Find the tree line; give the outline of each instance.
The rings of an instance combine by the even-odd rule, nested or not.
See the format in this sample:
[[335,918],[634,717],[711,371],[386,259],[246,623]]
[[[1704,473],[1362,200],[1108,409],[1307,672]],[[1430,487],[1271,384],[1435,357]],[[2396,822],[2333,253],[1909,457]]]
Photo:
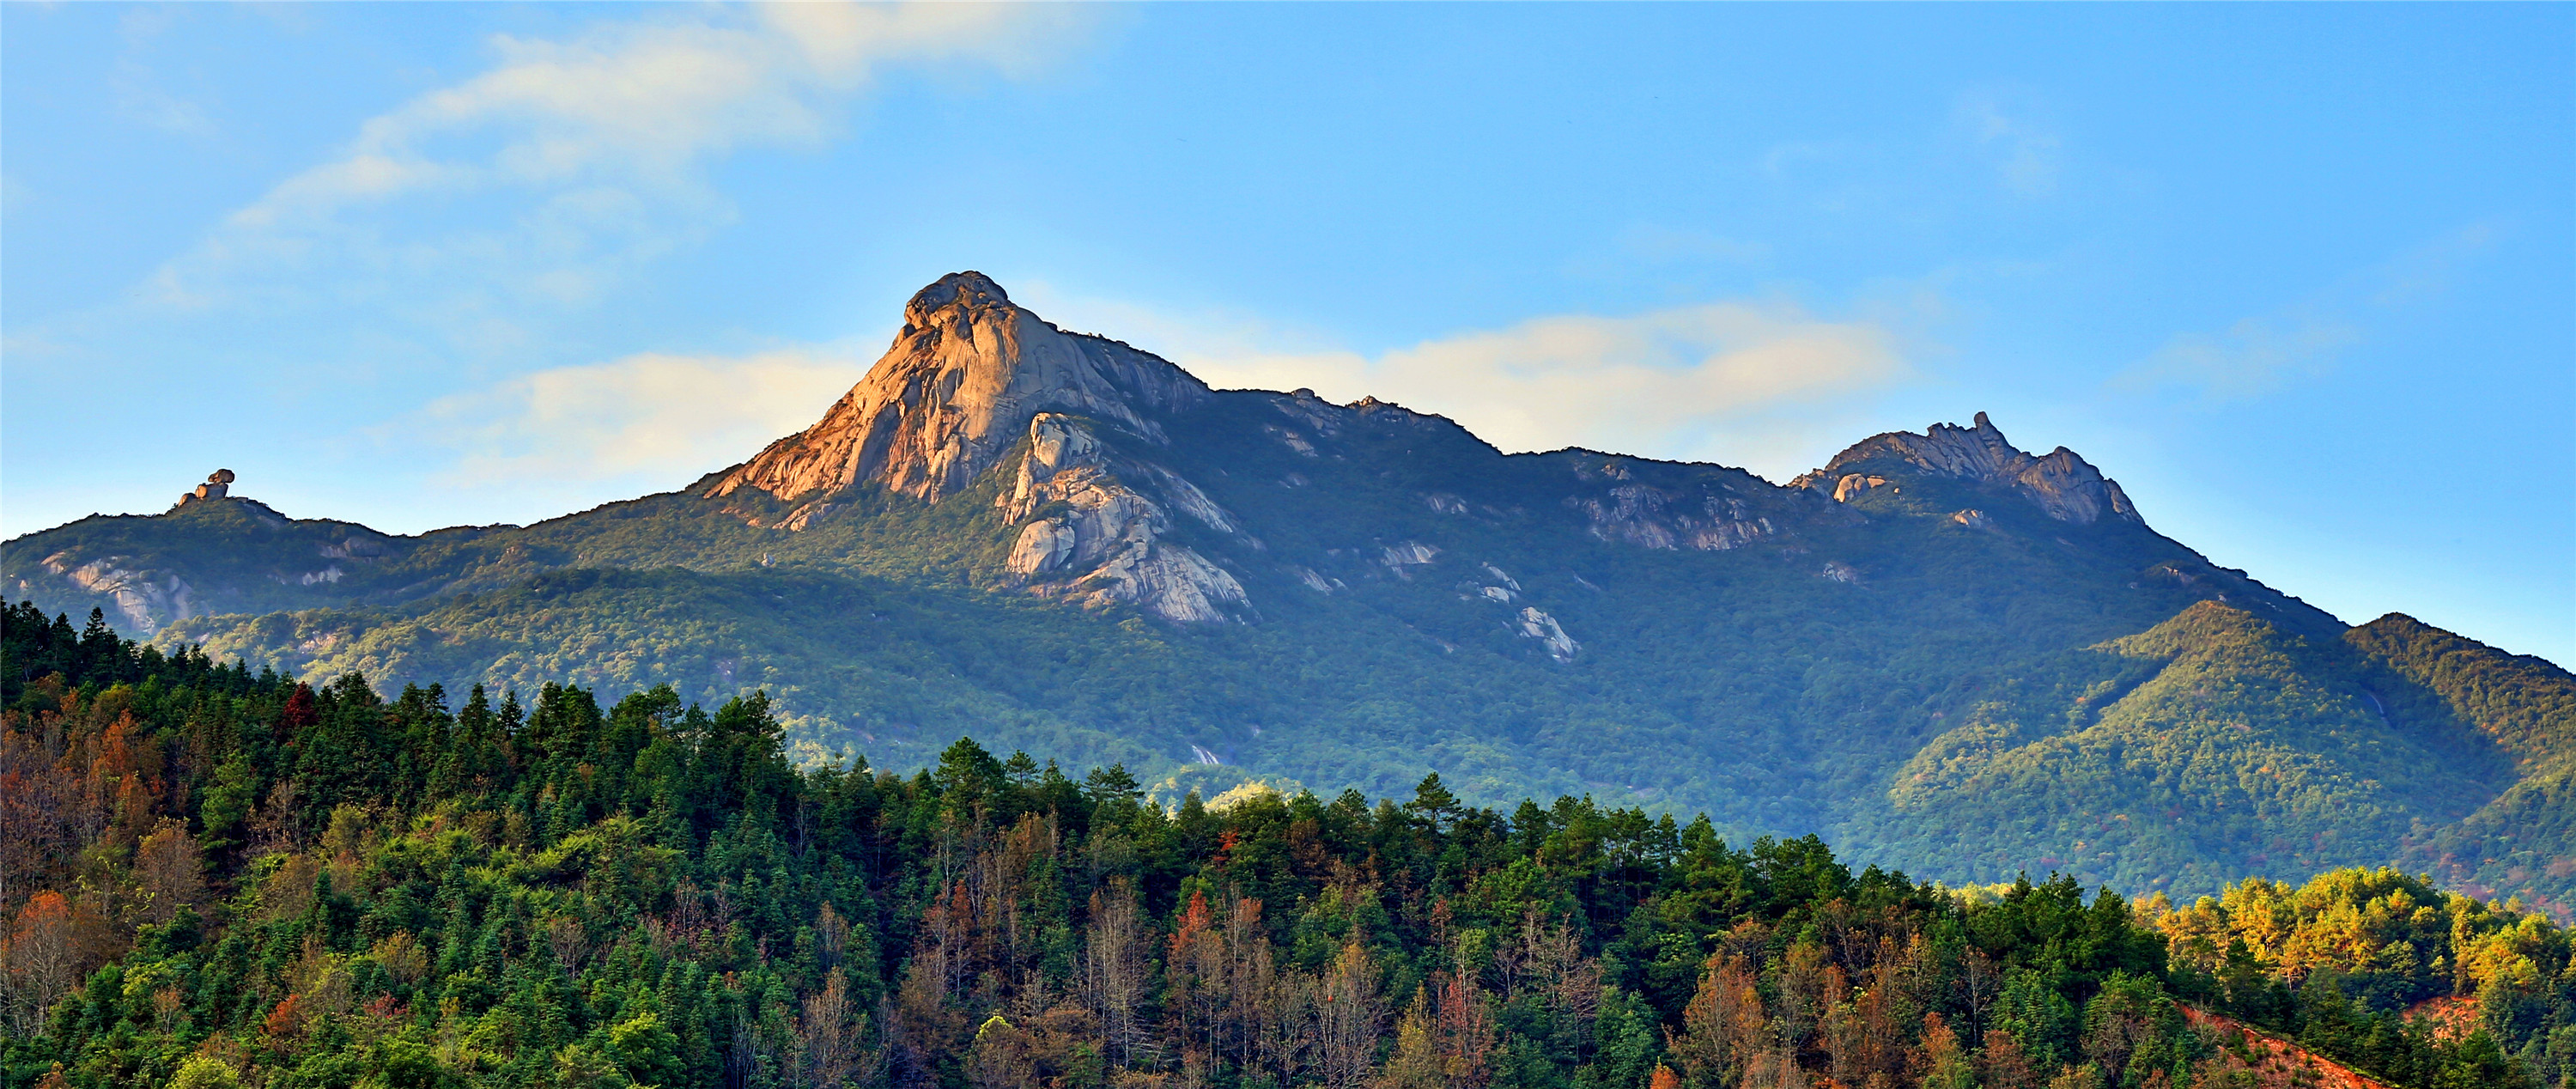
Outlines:
[[1565,797],[1503,811],[1464,805],[1433,774],[1405,800],[1267,793],[1159,807],[1121,765],[1080,774],[962,739],[917,771],[790,764],[765,696],[734,698],[710,713],[661,686],[615,699],[551,683],[531,696],[410,686],[387,699],[354,673],[322,686],[120,639],[95,615],[84,631],[21,603],[0,611],[0,1081],[44,1086],[1079,1087],[1808,1087],[2053,1089],[2257,1085],[2278,1073],[2244,1036],[2193,1026],[2191,1008],[2235,1016],[2402,1087],[2567,1085],[2576,1066],[2576,984],[2565,934],[2542,917],[2441,892],[2402,874],[2340,870],[2295,889],[2252,880],[2190,907],[2087,891],[2067,877],[1962,891],[1841,864],[1815,837],[1728,845],[1708,824]]

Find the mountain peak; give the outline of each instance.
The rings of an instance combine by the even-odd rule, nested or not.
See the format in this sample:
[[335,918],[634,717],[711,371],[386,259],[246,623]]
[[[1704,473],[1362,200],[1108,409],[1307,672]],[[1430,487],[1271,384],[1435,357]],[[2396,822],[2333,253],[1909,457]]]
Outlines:
[[954,309],[963,312],[1013,306],[1005,290],[982,272],[967,270],[946,275],[917,292],[908,302],[905,309],[907,323],[918,327],[932,324],[929,318],[937,312]]
[[829,495],[864,480],[932,502],[962,490],[1001,458],[1039,412],[1056,411],[1087,417],[1152,442],[1166,441],[1156,416],[1197,403],[1209,393],[1207,385],[1165,360],[1107,339],[1065,332],[1010,301],[1005,290],[979,271],[949,273],[916,293],[905,305],[906,324],[869,373],[809,429],[780,440],[718,480],[705,494],[714,498],[750,487],[804,506],[780,523],[796,529],[833,508]]
[[1977,483],[2002,485],[2020,492],[2056,520],[2087,525],[2105,517],[2144,524],[2122,489],[2079,455],[2061,445],[2046,455],[2034,455],[2016,448],[1981,410],[1968,427],[1936,422],[1923,433],[1889,432],[1866,439],[1837,454],[1824,468],[1801,476],[1795,483],[1844,500],[1859,490],[1842,484],[1849,471],[1870,462],[1897,461],[1934,474]]

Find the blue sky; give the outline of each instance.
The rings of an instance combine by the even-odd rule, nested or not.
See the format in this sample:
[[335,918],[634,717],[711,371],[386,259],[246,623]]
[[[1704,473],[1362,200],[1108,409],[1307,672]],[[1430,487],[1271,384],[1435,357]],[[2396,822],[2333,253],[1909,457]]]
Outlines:
[[290,515],[351,518],[393,531],[539,518],[684,483],[812,420],[883,348],[908,293],[947,270],[981,268],[1046,317],[1161,352],[1217,382],[1379,397],[1454,416],[1509,450],[1576,445],[1743,465],[1781,481],[1867,434],[1989,413],[2023,447],[2071,446],[2118,478],[2160,530],[2357,623],[2395,609],[2513,650],[2576,663],[2576,6],[1217,5],[897,8],[649,6],[7,4],[0,29],[0,532],[16,535],[96,512],[157,511],[218,465]]

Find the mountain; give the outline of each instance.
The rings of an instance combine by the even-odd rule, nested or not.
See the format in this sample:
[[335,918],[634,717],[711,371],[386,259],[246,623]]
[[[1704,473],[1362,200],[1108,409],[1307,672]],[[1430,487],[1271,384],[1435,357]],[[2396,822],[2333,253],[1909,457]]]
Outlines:
[[957,273],[917,293],[886,356],[812,427],[689,486],[540,523],[391,536],[344,522],[293,520],[213,482],[164,515],[95,517],[0,545],[0,592],[78,617],[97,607],[122,631],[319,681],[357,670],[378,686],[577,683],[611,693],[661,684],[710,705],[757,687],[773,695],[800,759],[863,751],[880,767],[924,766],[961,733],[1077,767],[1114,762],[1208,795],[1250,781],[1394,793],[1433,770],[1470,802],[1562,793],[1711,817],[1727,836],[1820,833],[1851,858],[1954,882],[2006,881],[2025,868],[2188,897],[2245,873],[2296,880],[2336,866],[2398,864],[2562,910],[2576,894],[2568,673],[2394,616],[2358,629],[2160,535],[2116,483],[2071,450],[2026,453],[1988,419],[1868,438],[1783,486],[1733,468],[1578,450],[1505,455],[1449,420],[1371,399],[1331,405],[1310,392],[1216,390],[1147,351],[1047,324],[979,273]]

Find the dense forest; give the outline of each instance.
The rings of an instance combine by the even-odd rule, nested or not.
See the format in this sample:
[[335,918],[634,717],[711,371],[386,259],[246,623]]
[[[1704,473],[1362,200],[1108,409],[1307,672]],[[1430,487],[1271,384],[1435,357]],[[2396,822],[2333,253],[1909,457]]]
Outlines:
[[851,764],[795,765],[765,696],[734,698],[709,714],[664,685],[616,698],[551,683],[529,695],[408,687],[387,699],[354,673],[324,687],[122,639],[94,615],[85,629],[20,602],[0,614],[0,1082],[49,1086],[1148,1086],[1964,1087],[2079,1089],[2290,1084],[2251,1025],[2395,1086],[2576,1086],[2576,970],[2567,933],[2540,914],[2443,892],[2398,871],[2335,870],[2296,888],[2251,879],[2189,906],[2086,889],[2069,877],[1957,890],[1842,863],[1815,837],[1728,845],[1711,826],[1570,797],[1503,810],[1466,806],[1433,774],[1403,800],[1246,790],[1155,805],[1121,765],[1075,773],[961,740],[909,777]]

